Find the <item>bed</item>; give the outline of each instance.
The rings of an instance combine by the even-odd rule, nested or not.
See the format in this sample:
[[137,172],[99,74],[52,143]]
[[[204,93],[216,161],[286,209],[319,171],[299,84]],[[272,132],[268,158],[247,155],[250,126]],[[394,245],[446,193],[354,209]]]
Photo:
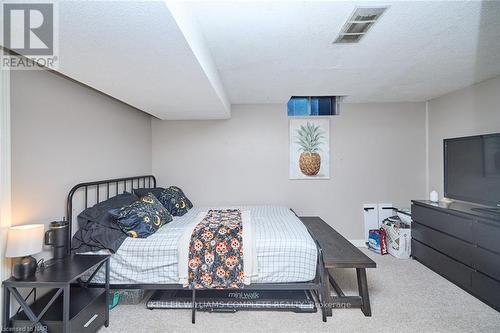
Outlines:
[[[303,282],[312,281],[316,275],[317,253],[316,244],[301,221],[287,207],[273,206],[236,206],[223,208],[235,208],[250,212],[255,226],[255,239],[258,271],[254,283],[272,283]],[[115,284],[142,284],[146,283],[161,284],[173,284],[178,282],[178,241],[188,225],[202,212],[223,207],[193,207],[188,213],[180,217],[174,217],[173,221],[160,228],[156,233],[146,238],[127,238],[111,258],[110,283]],[[96,281],[104,282],[104,274],[96,275]]]
[[[322,257],[321,250],[304,225],[291,209],[279,206],[239,206],[226,208],[237,208],[250,214],[254,232],[257,275],[245,289],[303,290],[312,291],[321,301],[323,289],[321,281],[322,271]],[[111,288],[118,289],[132,288],[147,289],[187,289],[183,285],[178,283],[178,245],[179,239],[184,231],[200,213],[216,207],[195,207],[162,227],[156,233],[146,238],[126,238],[111,258],[110,275]],[[156,178],[151,175],[141,176],[82,183],[72,187],[67,200],[67,217],[70,222],[69,243],[75,231],[74,227],[78,226],[74,218],[83,209],[127,191],[131,192],[135,189],[156,187]],[[97,272],[93,280],[98,284],[104,282],[104,276]],[[195,316],[195,289],[193,289],[193,323]]]

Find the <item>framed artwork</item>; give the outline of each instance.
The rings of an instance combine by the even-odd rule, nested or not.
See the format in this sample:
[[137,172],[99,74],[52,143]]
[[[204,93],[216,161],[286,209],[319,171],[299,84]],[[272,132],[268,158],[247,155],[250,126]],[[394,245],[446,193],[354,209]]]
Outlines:
[[330,136],[330,122],[329,118],[293,118],[289,119],[290,153],[289,179],[330,179],[330,158],[329,154]]

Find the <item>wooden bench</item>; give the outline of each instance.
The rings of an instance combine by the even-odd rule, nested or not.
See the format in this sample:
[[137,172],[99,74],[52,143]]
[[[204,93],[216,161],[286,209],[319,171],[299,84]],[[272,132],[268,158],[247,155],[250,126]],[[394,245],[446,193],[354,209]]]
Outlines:
[[[371,316],[371,310],[367,283],[366,268],[376,268],[376,263],[372,260],[319,217],[299,217],[319,246],[321,256],[320,261],[323,265],[321,277],[323,290],[321,292],[320,298],[323,307],[327,308],[323,315],[323,321],[326,321],[326,316],[332,316],[332,308],[355,307],[359,307],[365,316]],[[346,296],[336,282],[334,277],[329,270],[334,268],[351,268],[356,269],[359,296]],[[335,291],[336,295],[332,295],[331,287]]]

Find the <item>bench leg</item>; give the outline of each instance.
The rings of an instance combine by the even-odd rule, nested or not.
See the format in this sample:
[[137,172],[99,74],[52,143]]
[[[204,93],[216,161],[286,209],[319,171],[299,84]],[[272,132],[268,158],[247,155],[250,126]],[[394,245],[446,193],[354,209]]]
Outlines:
[[331,293],[329,277],[329,273],[327,268],[323,268],[322,281],[322,293],[321,297],[323,316],[323,321],[327,322],[326,321],[326,317],[331,317],[332,315],[332,304],[333,300],[331,296]]
[[368,290],[366,271],[366,269],[364,268],[358,268],[356,269],[357,273],[357,278],[359,294],[361,296],[362,302],[361,310],[365,316],[370,317],[371,315],[371,310],[369,297]]

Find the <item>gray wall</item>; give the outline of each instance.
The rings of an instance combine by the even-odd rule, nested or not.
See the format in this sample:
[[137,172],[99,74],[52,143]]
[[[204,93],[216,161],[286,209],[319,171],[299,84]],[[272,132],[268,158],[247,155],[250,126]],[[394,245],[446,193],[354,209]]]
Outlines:
[[281,204],[292,208],[302,215],[319,215],[349,239],[363,239],[363,221],[362,204],[374,202],[393,202],[398,205],[409,206],[409,200],[423,197],[425,193],[425,112],[424,103],[387,104],[344,104],[341,116],[331,117],[331,180],[288,180],[289,143],[288,138],[288,120],[284,105],[257,105],[233,106],[232,118],[228,120],[212,121],[164,121],[153,119],[153,172],[158,178],[160,184],[176,184],[183,188],[196,205],[237,204]]
[[[216,121],[160,121],[65,79],[43,71],[12,71],[11,76],[12,133],[12,225],[31,223],[46,223],[64,216],[65,197],[72,185],[85,180],[150,173],[156,174],[160,184],[176,184],[183,187],[197,205],[234,204],[282,204],[293,208],[300,214],[320,215],[349,239],[363,239],[362,203],[391,202],[408,207],[410,199],[427,197],[426,189],[425,116],[423,103],[345,104],[341,116],[331,117],[331,180],[288,180],[288,121],[284,105],[259,105],[233,106],[233,119]],[[443,193],[442,138],[500,131],[500,77],[498,77],[429,101],[429,166],[429,187]]]
[[122,104],[77,84],[45,71],[11,71],[12,161],[12,225],[32,223],[45,223],[62,218],[65,214],[65,199],[72,186],[83,181],[151,173],[151,127],[150,116]]
[[429,101],[428,109],[429,111],[429,188],[438,190],[441,199],[444,193],[443,146],[443,139],[448,138],[489,133],[500,132],[500,76],[496,78],[482,82]]

